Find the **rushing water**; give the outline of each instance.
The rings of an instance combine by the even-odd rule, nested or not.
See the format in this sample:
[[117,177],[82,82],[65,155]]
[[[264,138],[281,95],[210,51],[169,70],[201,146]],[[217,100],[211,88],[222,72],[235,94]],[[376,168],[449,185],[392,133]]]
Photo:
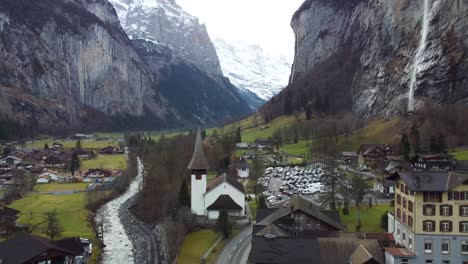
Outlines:
[[119,216],[119,212],[120,206],[139,192],[143,179],[143,172],[144,168],[139,158],[138,161],[138,175],[131,183],[127,191],[119,197],[109,202],[100,209],[97,214],[97,219],[105,219],[104,230],[104,242],[106,246],[103,253],[103,264],[118,264],[122,263],[129,264],[134,264],[133,247],[132,242],[126,233],[123,225]]
[[422,27],[420,43],[415,57],[412,72],[410,84],[410,88],[408,98],[408,111],[412,113],[415,109],[414,91],[415,91],[417,83],[417,76],[421,69],[421,65],[423,62],[424,57],[424,53],[426,49],[427,42],[427,38],[429,33],[429,26],[430,0],[424,0],[424,11]]

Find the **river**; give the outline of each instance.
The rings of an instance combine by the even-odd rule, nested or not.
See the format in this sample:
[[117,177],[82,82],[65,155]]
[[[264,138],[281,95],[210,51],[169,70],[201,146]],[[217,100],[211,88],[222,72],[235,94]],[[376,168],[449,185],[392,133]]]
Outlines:
[[96,219],[104,219],[104,242],[106,246],[103,252],[103,264],[121,264],[119,263],[131,264],[135,263],[132,241],[126,233],[124,226],[119,215],[119,210],[121,206],[139,192],[143,179],[143,174],[144,168],[140,159],[138,159],[138,173],[135,179],[131,183],[127,191],[117,198],[105,204],[102,208],[98,210]]

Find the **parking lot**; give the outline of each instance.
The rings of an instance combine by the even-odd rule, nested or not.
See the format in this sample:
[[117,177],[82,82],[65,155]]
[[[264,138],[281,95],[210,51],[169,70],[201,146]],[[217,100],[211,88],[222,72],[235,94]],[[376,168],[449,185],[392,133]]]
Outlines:
[[314,196],[314,194],[320,191],[321,185],[318,181],[324,172],[321,167],[314,169],[307,169],[303,167],[295,166],[297,167],[270,167],[265,170],[265,174],[259,181],[266,190],[263,194],[266,198],[269,205],[272,206],[277,206],[284,202],[289,200],[292,195],[300,194],[306,196]]

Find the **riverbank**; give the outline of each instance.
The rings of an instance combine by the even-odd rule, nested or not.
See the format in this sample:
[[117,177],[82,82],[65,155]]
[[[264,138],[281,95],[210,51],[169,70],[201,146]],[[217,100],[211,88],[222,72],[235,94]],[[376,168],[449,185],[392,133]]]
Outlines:
[[143,180],[144,166],[138,158],[138,173],[126,192],[120,196],[104,205],[98,212],[96,219],[97,222],[104,221],[104,241],[105,245],[102,263],[106,264],[121,263],[147,263],[164,264],[168,262],[165,252],[164,242],[160,238],[165,236],[161,235],[162,230],[159,226],[146,224],[137,219],[131,212],[130,209],[136,202]]

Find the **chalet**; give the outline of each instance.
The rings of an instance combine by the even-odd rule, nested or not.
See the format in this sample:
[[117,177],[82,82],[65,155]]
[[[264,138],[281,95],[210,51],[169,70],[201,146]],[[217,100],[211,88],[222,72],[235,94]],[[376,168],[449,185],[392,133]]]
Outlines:
[[109,146],[102,148],[100,151],[101,154],[114,154],[118,153],[119,149],[116,147],[112,146]]
[[291,263],[306,264],[350,263],[357,264],[384,264],[383,252],[378,241],[374,239],[351,238],[341,237],[341,231],[344,227],[341,223],[338,211],[327,211],[300,196],[294,196],[289,203],[278,209],[259,209],[257,216],[257,222],[253,227],[250,258],[254,264],[287,264]]
[[248,178],[249,176],[250,166],[246,161],[244,158],[236,158],[232,160],[230,164],[230,168],[237,170],[237,175],[241,178]]
[[343,163],[344,164],[350,166],[355,165],[357,164],[359,159],[359,155],[355,152],[342,152],[341,155],[341,159]]
[[373,171],[375,176],[374,181],[374,190],[378,191],[385,194],[394,194],[394,182],[386,178],[395,172],[404,171],[408,172],[413,170],[412,166],[409,162],[401,160],[385,160],[379,162],[376,167]]
[[57,181],[59,179],[60,175],[60,174],[54,171],[50,170],[47,170],[38,175],[39,178],[45,178],[53,181]]
[[248,149],[249,147],[248,143],[236,143],[236,149],[241,150]]
[[20,179],[24,178],[24,172],[23,170],[15,169],[7,169],[9,170],[0,171],[0,183],[4,184],[14,179]]
[[54,149],[62,149],[63,148],[63,144],[59,142],[54,142],[52,146]]
[[269,139],[259,138],[255,140],[255,145],[256,145],[258,149],[266,149],[271,148],[272,144],[270,140]]
[[415,171],[446,171],[453,170],[457,165],[455,160],[450,156],[446,154],[418,154],[411,159],[412,164]]
[[18,165],[22,162],[22,158],[14,156],[10,156],[10,155],[5,157],[1,159],[0,160],[0,165]]
[[83,182],[108,182],[112,181],[116,178],[115,177],[119,176],[120,172],[112,171],[104,169],[91,169],[83,175]]
[[66,163],[64,159],[55,155],[52,155],[48,157],[44,160],[44,166],[48,168],[64,168]]
[[0,227],[1,231],[4,231],[8,228],[16,225],[17,219],[18,221],[20,211],[1,205],[0,206]]
[[79,238],[70,238],[54,241],[50,241],[49,239],[31,234],[22,233],[14,237],[1,243],[0,244],[0,259],[6,264],[40,263],[84,263],[77,261],[87,260],[88,256]]
[[389,146],[385,144],[364,144],[362,145],[361,145],[357,152],[358,156],[358,162],[360,167],[370,167],[375,166],[378,162],[389,159],[390,155],[391,157],[392,152]]
[[89,158],[89,157],[91,154],[91,152],[87,150],[83,149],[76,149],[74,150],[73,151],[73,155],[77,155],[78,158]]

